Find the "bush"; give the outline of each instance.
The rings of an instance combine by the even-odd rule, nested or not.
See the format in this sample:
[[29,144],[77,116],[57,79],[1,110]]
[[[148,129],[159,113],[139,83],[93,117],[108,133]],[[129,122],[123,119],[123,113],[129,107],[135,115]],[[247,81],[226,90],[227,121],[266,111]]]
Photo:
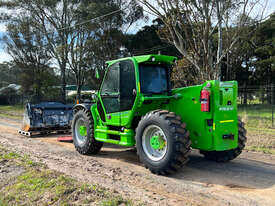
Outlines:
[[20,94],[17,90],[10,88],[4,88],[6,89],[2,91],[0,97],[0,104],[3,105],[13,105],[18,104],[22,102],[22,95],[20,95]]

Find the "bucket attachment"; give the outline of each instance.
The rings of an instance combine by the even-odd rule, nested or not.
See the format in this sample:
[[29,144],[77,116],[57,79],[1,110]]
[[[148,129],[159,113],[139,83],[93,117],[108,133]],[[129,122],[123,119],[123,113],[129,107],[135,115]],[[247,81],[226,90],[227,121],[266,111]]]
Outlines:
[[18,131],[18,133],[27,136],[31,136],[35,134],[39,134],[43,135],[53,133],[51,132],[66,133],[70,132],[72,117],[73,119],[73,110],[72,112],[73,105],[66,105],[59,102],[42,102],[38,104],[34,104],[28,103],[26,106],[23,119],[22,129]]

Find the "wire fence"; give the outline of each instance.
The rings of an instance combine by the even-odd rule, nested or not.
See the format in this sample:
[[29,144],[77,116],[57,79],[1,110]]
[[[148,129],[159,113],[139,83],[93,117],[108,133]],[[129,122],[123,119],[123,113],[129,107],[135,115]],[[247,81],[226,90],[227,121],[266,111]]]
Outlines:
[[[249,86],[245,87],[241,86],[238,90],[238,111],[239,115],[246,124],[246,126],[253,128],[275,129],[275,85],[268,85],[264,86]],[[23,105],[27,102],[31,100],[35,102],[33,97],[16,93],[17,92],[6,92],[5,96],[0,94],[0,105]],[[74,103],[74,97],[71,97],[71,100],[68,96],[68,103]],[[56,99],[46,99],[53,101],[59,101]]]
[[238,103],[239,113],[242,118],[247,124],[248,127],[259,128],[270,128],[275,129],[274,115],[275,105],[275,85],[271,84],[272,85],[259,86],[239,87],[238,96]]

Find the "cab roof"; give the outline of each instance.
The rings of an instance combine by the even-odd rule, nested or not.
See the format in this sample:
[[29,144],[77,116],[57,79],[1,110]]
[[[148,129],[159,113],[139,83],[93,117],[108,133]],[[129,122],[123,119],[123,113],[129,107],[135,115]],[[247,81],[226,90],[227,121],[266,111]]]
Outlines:
[[173,64],[177,59],[177,57],[171,56],[163,55],[149,54],[151,55],[146,55],[138,56],[128,57],[115,60],[108,61],[106,62],[108,65],[112,65],[114,63],[119,62],[117,61],[127,60],[131,59],[135,61],[139,64],[145,62],[159,62],[169,64]]

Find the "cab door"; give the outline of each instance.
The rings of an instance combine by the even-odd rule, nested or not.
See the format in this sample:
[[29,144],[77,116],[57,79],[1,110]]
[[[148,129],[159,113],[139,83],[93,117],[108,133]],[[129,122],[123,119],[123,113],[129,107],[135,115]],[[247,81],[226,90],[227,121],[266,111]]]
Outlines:
[[136,93],[137,89],[136,82],[135,68],[134,64],[132,60],[125,60],[120,62],[120,101],[121,121],[121,126],[125,126],[132,120],[130,119],[133,115],[132,114],[132,110],[136,97]]
[[108,124],[108,125],[112,125],[119,126],[120,124],[120,91],[119,93],[120,83],[119,79],[120,73],[120,66],[119,62],[114,64],[109,67],[104,79],[100,92],[100,101],[98,104],[98,110],[100,114],[102,120]]
[[130,60],[124,60],[114,64],[109,67],[100,91],[100,101],[98,104],[98,110],[102,120],[108,125],[121,126],[125,126],[129,122],[131,115],[132,110],[136,96],[136,83],[135,70],[134,63]]

